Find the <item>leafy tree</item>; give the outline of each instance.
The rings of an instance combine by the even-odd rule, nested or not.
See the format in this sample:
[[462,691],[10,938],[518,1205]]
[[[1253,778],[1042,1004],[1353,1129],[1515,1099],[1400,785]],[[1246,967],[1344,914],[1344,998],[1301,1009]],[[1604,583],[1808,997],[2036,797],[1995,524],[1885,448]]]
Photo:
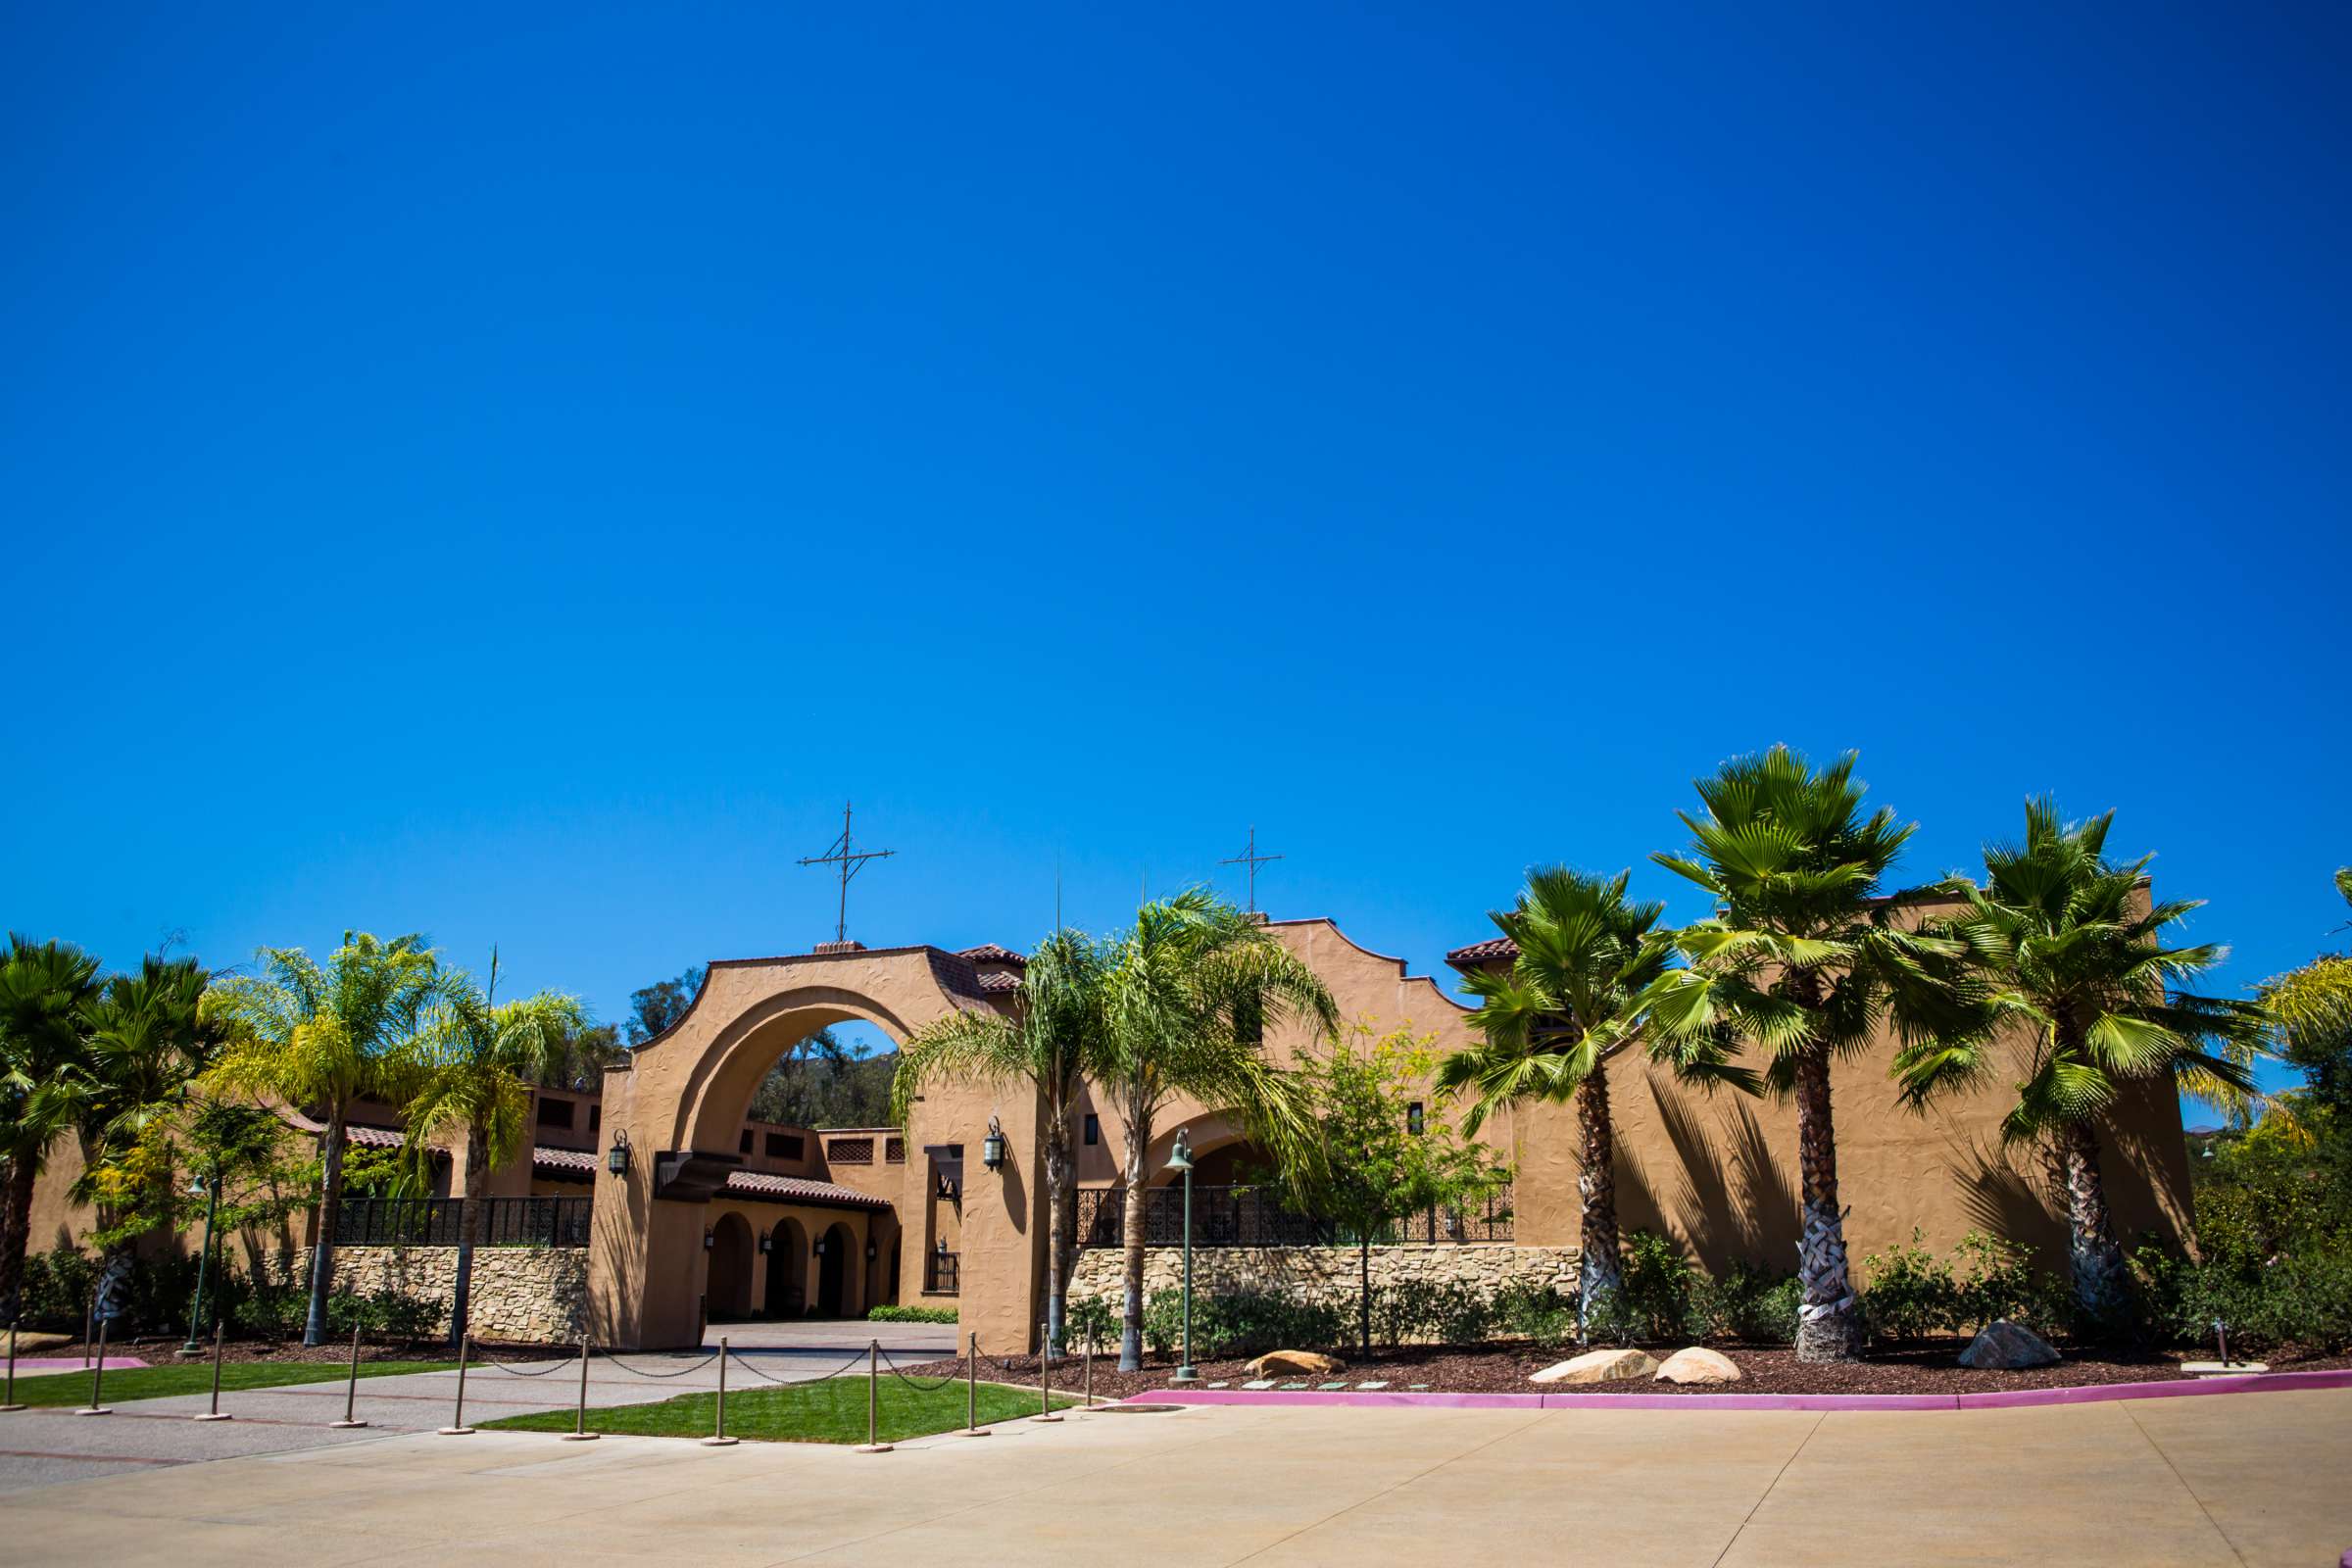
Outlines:
[[[1470,973],[1465,985],[1480,1001],[1470,1019],[1483,1038],[1479,1046],[1447,1056],[1440,1065],[1437,1083],[1449,1097],[1471,1096],[1463,1130],[1473,1136],[1494,1111],[1530,1101],[1573,1103],[1580,1131],[1580,1303],[1590,1315],[1622,1286],[1622,1261],[1614,1184],[1615,1136],[1606,1062],[1639,1041],[1642,992],[1665,972],[1671,950],[1653,934],[1664,906],[1627,900],[1628,872],[1606,879],[1556,866],[1532,870],[1513,909],[1489,915],[1518,951],[1507,970]],[[1726,1078],[1752,1089],[1754,1075],[1717,1062],[1696,1061],[1693,1072],[1711,1083]]]
[[893,1075],[899,1058],[896,1053],[873,1054],[865,1044],[845,1042],[829,1028],[820,1030],[787,1050],[755,1089],[748,1113],[755,1119],[810,1127],[875,1127],[894,1121],[891,1098]]
[[1706,812],[1680,815],[1694,837],[1690,853],[1654,855],[1653,860],[1713,894],[1720,912],[1674,933],[1688,966],[1667,971],[1644,992],[1655,1054],[1685,1070],[1716,1071],[1729,1053],[1747,1047],[1766,1056],[1763,1084],[1796,1100],[1802,1228],[1797,1353],[1807,1361],[1855,1359],[1863,1338],[1842,1228],[1831,1093],[1832,1064],[1866,1049],[1882,1019],[1891,1019],[1901,1038],[1948,1037],[1982,1026],[1981,1012],[1953,980],[1958,944],[1902,928],[1893,902],[1874,896],[1916,825],[1898,825],[1888,808],[1865,818],[1851,752],[1818,772],[1785,745],[1730,761],[1696,786]]
[[0,1312],[13,1325],[19,1311],[35,1184],[54,1142],[75,1124],[77,1104],[61,1083],[86,1055],[87,1006],[97,994],[98,961],[72,945],[52,941],[38,944],[12,933],[6,957],[0,960],[0,1153],[7,1161],[6,1188],[0,1199]]
[[[2273,1016],[2277,1054],[2305,1073],[2312,1101],[2332,1110],[2339,1125],[2352,1127],[2352,955],[2323,954],[2297,969],[2263,982],[2259,995]],[[2333,884],[2348,906],[2352,906],[2352,867],[2336,871]]]
[[2022,1056],[2016,1102],[2002,1121],[2003,1140],[2012,1144],[2050,1141],[2063,1158],[2068,1194],[2071,1270],[2078,1306],[2089,1323],[2118,1324],[2127,1298],[2129,1271],[2107,1208],[2099,1163],[2098,1120],[2131,1081],[2164,1076],[2180,1092],[2240,1113],[2255,1098],[2250,1070],[2266,1016],[2257,1004],[2199,996],[2180,988],[2224,957],[2217,946],[2167,947],[2166,930],[2200,905],[2185,901],[2150,903],[2143,874],[2151,857],[2119,865],[2104,855],[2113,812],[2080,823],[2064,824],[2049,800],[2028,801],[2024,840],[1984,847],[1985,886],[1955,878],[1943,890],[1966,899],[1967,908],[1936,929],[1959,941],[1988,989],[1990,1017],[2013,1028],[2002,1037],[1982,1031],[1916,1040],[1898,1054],[1893,1072],[1912,1103],[1984,1083],[2013,1049]]
[[410,934],[385,942],[366,933],[349,933],[323,967],[299,949],[263,948],[258,955],[264,974],[215,980],[206,996],[206,1013],[226,1031],[227,1045],[201,1084],[208,1095],[258,1097],[294,1110],[316,1110],[323,1123],[318,1235],[313,1253],[304,1344],[318,1346],[326,1337],[335,1234],[342,1197],[348,1113],[364,1098],[406,1103],[420,1074],[420,1033],[430,1008],[444,994],[444,974],[422,936]]
[[525,1073],[536,1086],[583,1092],[601,1091],[605,1069],[627,1059],[629,1048],[621,1043],[619,1026],[612,1024],[583,1024],[556,1047],[525,1066]]
[[620,1026],[625,1044],[631,1048],[641,1046],[668,1030],[686,1015],[707,975],[704,966],[693,966],[676,978],[659,982],[631,993],[632,1015]]
[[477,985],[464,970],[445,974],[419,1033],[421,1077],[406,1106],[406,1147],[419,1161],[435,1137],[452,1133],[461,1135],[465,1192],[450,1326],[452,1344],[459,1343],[466,1329],[471,1266],[480,1236],[489,1173],[512,1158],[530,1139],[531,1084],[564,1062],[589,1020],[578,999],[548,990],[504,1004],[495,1001],[500,959],[493,948],[486,984]]
[[1032,955],[1008,1014],[958,1011],[919,1031],[900,1053],[891,1090],[892,1120],[904,1127],[924,1086],[945,1079],[1033,1090],[1041,1104],[1044,1180],[1035,1200],[1045,1207],[1048,1242],[1048,1337],[1054,1345],[1063,1341],[1067,1282],[1075,1259],[1074,1232],[1076,1194],[1071,1122],[1087,1064],[1100,1054],[1103,1035],[1106,968],[1102,948],[1082,932],[1064,928],[1050,935]]
[[1106,958],[1102,1040],[1088,1073],[1124,1122],[1125,1275],[1120,1370],[1142,1367],[1148,1154],[1158,1109],[1178,1095],[1238,1116],[1286,1170],[1310,1157],[1315,1135],[1293,1085],[1262,1052],[1263,1029],[1297,1016],[1327,1038],[1337,1028],[1337,1007],[1321,980],[1251,916],[1200,889],[1140,906],[1133,926],[1112,943]]
[[1441,1117],[1429,1114],[1415,1130],[1408,1111],[1437,1065],[1431,1037],[1417,1037],[1405,1026],[1374,1039],[1360,1024],[1325,1053],[1302,1055],[1297,1070],[1302,1105],[1317,1130],[1312,1158],[1297,1166],[1291,1182],[1294,1206],[1335,1223],[1356,1241],[1359,1264],[1359,1350],[1368,1358],[1372,1342],[1371,1245],[1397,1222],[1432,1209],[1459,1209],[1496,1190],[1508,1177],[1482,1146],[1465,1138]]

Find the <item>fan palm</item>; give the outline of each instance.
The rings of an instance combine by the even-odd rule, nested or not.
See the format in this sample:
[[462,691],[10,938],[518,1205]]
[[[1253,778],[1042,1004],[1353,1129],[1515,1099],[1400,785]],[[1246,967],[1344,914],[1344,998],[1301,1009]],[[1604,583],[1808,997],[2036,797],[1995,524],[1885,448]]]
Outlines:
[[1734,760],[1696,785],[1705,814],[1679,813],[1694,837],[1690,853],[1651,858],[1714,895],[1719,912],[1673,934],[1687,966],[1665,972],[1644,993],[1655,1054],[1684,1068],[1705,1068],[1733,1051],[1751,1048],[1765,1056],[1762,1085],[1796,1101],[1801,1207],[1799,1358],[1813,1361],[1850,1359],[1859,1354],[1860,1327],[1842,1229],[1831,1094],[1831,1064],[1865,1048],[1882,1024],[1891,1021],[1901,1038],[1951,1037],[1982,1022],[1953,974],[1958,944],[1900,928],[1892,902],[1874,896],[1916,825],[1898,825],[1888,808],[1864,817],[1852,753],[1817,771],[1785,745]]
[[925,1085],[944,1080],[1029,1086],[1040,1101],[1044,1181],[1039,1198],[1047,1205],[1048,1336],[1053,1345],[1062,1343],[1067,1284],[1074,1256],[1075,1182],[1071,1120],[1088,1064],[1099,1050],[1103,1031],[1104,960],[1099,946],[1082,932],[1064,928],[1050,935],[1031,956],[1009,1014],[959,1010],[921,1030],[901,1050],[891,1085],[891,1116],[903,1128]]
[[1897,1054],[1894,1071],[1907,1099],[1918,1104],[1949,1090],[1975,1088],[1994,1073],[2002,1052],[2017,1048],[2024,1073],[2001,1130],[2006,1143],[2051,1142],[2064,1161],[2068,1199],[2071,1271],[2077,1304],[2089,1323],[2112,1323],[2124,1301],[2129,1278],[2107,1206],[2100,1173],[2098,1126],[2102,1114],[2132,1080],[2164,1077],[2180,1092],[2241,1115],[2256,1097],[2251,1068],[2267,1018],[2256,1004],[2204,997],[2179,989],[2222,960],[2226,951],[2211,945],[2167,947],[2166,930],[2200,905],[2188,901],[2150,902],[2143,873],[2150,858],[2120,865],[2104,856],[2113,812],[2080,823],[2064,824],[2048,800],[2028,801],[2023,840],[1984,847],[1985,885],[1955,878],[1944,890],[1967,900],[1965,910],[1936,928],[1964,944],[1968,960],[1986,983],[1991,1016],[2014,1026],[2002,1046],[1986,1033],[1916,1041]]
[[97,993],[98,961],[68,943],[35,943],[12,933],[6,957],[0,959],[0,1156],[8,1161],[5,1194],[0,1199],[0,1311],[12,1325],[17,1318],[35,1185],[54,1141],[75,1124],[76,1101],[61,1092],[61,1083],[86,1056],[86,1008]]
[[1107,959],[1102,1051],[1090,1073],[1124,1121],[1125,1280],[1120,1369],[1141,1368],[1148,1172],[1146,1161],[1159,1108],[1179,1095],[1237,1115],[1282,1166],[1314,1158],[1315,1134],[1295,1088],[1261,1051],[1264,1027],[1294,1017],[1304,1019],[1326,1040],[1337,1031],[1337,1006],[1324,984],[1254,917],[1195,888],[1140,907],[1133,926],[1114,942]]
[[206,1014],[223,1028],[228,1043],[204,1080],[209,1091],[267,1099],[290,1109],[315,1111],[323,1122],[320,1194],[304,1344],[314,1347],[324,1340],[335,1236],[342,1195],[346,1127],[351,1107],[367,1097],[403,1104],[420,1076],[420,1033],[432,1004],[443,995],[444,976],[434,954],[417,934],[383,941],[366,933],[349,933],[323,967],[299,949],[263,948],[258,956],[263,974],[216,980],[206,994]]
[[[1640,995],[1666,971],[1671,949],[1652,935],[1664,905],[1627,899],[1629,872],[1607,879],[1557,866],[1533,869],[1512,909],[1490,912],[1490,919],[1517,950],[1511,964],[1501,971],[1473,971],[1464,985],[1480,1002],[1469,1017],[1483,1041],[1443,1060],[1436,1079],[1442,1093],[1471,1097],[1462,1129],[1473,1136],[1494,1111],[1530,1101],[1574,1104],[1580,1135],[1580,1304],[1589,1316],[1622,1285],[1621,1256],[1614,1183],[1615,1135],[1606,1063],[1640,1040]],[[1699,1061],[1697,1076],[1752,1086],[1752,1074],[1720,1063]]]
[[463,1137],[464,1196],[451,1318],[451,1343],[459,1343],[466,1328],[473,1251],[479,1245],[489,1172],[510,1160],[528,1139],[532,1085],[563,1071],[572,1054],[575,1040],[590,1027],[585,1007],[576,998],[549,991],[502,1004],[495,1001],[500,962],[494,947],[486,984],[478,985],[464,970],[447,973],[418,1032],[420,1074],[405,1109],[408,1149],[419,1157],[436,1136],[455,1132]]

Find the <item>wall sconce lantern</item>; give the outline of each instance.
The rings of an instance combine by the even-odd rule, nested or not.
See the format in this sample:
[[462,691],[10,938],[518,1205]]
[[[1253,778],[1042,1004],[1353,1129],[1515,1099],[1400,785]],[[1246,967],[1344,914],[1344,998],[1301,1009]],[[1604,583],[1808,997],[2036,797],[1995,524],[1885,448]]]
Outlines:
[[763,1230],[760,1235],[758,1242],[758,1250],[760,1254],[769,1254],[772,1250],[772,1236],[770,1232]]
[[625,1129],[616,1132],[613,1143],[607,1154],[608,1169],[615,1176],[625,1176],[629,1170],[631,1152],[629,1140]]
[[714,1228],[707,1226],[704,1238],[704,1246],[707,1251],[714,1249]]
[[1006,1142],[998,1117],[992,1113],[987,1134],[983,1143],[983,1161],[986,1168],[992,1171],[1000,1169],[1004,1162]]
[[821,1257],[825,1251],[825,1244],[823,1240],[819,1239],[814,1243],[812,1250],[814,1254]]
[[878,1247],[873,1241],[869,1240],[866,1246],[865,1254],[868,1262],[878,1259]]

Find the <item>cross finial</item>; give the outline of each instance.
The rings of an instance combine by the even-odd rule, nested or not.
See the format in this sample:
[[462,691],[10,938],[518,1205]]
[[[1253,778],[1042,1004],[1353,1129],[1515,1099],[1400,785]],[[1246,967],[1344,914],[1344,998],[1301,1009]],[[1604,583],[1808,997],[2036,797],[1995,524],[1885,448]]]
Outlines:
[[1248,908],[1250,913],[1256,913],[1254,891],[1255,878],[1259,866],[1284,858],[1280,855],[1259,855],[1255,849],[1253,824],[1250,829],[1249,840],[1244,855],[1222,860],[1220,864],[1244,863],[1248,868]]
[[852,808],[845,802],[843,832],[824,856],[800,858],[800,865],[839,864],[839,899],[836,943],[846,942],[846,897],[848,884],[867,860],[895,856],[895,851],[855,852],[852,839]]

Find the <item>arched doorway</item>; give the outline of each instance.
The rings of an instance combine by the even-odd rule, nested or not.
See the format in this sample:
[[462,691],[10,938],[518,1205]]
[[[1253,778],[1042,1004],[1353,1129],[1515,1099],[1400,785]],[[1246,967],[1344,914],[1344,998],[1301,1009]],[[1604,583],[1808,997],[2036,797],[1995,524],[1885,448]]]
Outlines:
[[788,1218],[781,1220],[771,1232],[767,1268],[766,1307],[769,1317],[794,1318],[806,1315],[808,1309],[808,1237],[798,1221]]
[[856,1250],[855,1237],[847,1226],[837,1223],[828,1228],[823,1238],[823,1250],[818,1261],[817,1314],[829,1319],[848,1316],[848,1281]]
[[751,1311],[753,1263],[755,1245],[750,1225],[739,1212],[722,1213],[712,1225],[706,1293],[709,1315],[713,1319],[748,1317]]

